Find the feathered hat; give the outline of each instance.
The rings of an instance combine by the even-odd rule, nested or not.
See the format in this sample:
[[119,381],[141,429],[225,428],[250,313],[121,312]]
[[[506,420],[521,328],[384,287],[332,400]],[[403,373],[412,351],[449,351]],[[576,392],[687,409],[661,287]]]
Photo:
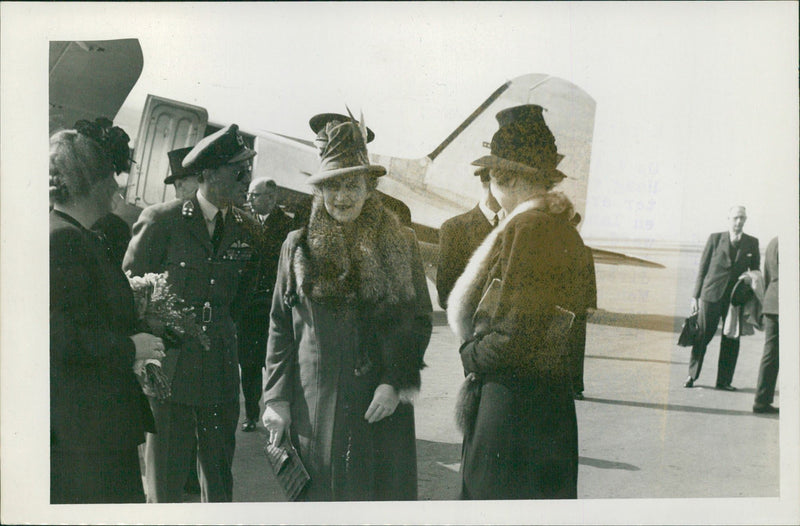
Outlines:
[[382,166],[370,164],[366,144],[374,138],[374,134],[364,125],[363,114],[360,122],[356,120],[348,108],[349,117],[333,113],[320,114],[312,117],[309,123],[311,128],[317,135],[314,142],[318,149],[320,157],[320,169],[306,181],[310,184],[316,184],[336,176],[362,173],[369,176],[378,177],[385,175],[387,170]]
[[529,104],[501,110],[496,116],[500,127],[491,139],[491,153],[472,162],[473,165],[492,169],[500,169],[524,173],[544,182],[558,182],[566,178],[565,174],[555,168],[564,157],[557,152],[555,138],[544,120],[542,107],[538,105]]

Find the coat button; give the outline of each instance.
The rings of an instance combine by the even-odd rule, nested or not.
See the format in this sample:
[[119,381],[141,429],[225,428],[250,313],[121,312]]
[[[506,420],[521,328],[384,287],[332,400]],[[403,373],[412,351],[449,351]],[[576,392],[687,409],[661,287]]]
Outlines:
[[213,279],[210,279],[210,285],[214,285],[215,283],[215,279],[211,278]]
[[182,268],[186,266],[186,263],[182,261],[181,261],[179,265],[181,266],[179,267],[183,267]]

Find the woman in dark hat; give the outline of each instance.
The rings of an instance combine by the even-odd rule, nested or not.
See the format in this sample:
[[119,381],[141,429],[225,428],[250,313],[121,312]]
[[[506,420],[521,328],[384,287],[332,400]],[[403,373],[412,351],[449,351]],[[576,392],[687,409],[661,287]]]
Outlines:
[[113,174],[128,170],[128,135],[105,118],[94,122],[78,121],[74,129],[57,132],[50,139],[49,169],[51,201],[54,207],[50,214],[50,307],[51,503],[88,503],[145,502],[137,450],[146,430],[153,431],[152,415],[133,371],[134,359],[162,359],[164,346],[160,338],[134,330],[137,322],[131,289],[120,267],[110,262],[100,241],[88,228],[101,217],[110,212],[113,196],[118,190]]
[[555,168],[562,156],[557,153],[554,137],[545,123],[540,105],[527,105],[506,109],[496,115],[500,125],[491,142],[491,154],[472,163],[490,169],[491,191],[508,215],[478,248],[455,285],[448,301],[448,323],[463,342],[459,354],[468,377],[459,402],[459,421],[464,432],[461,499],[499,499],[576,498],[578,460],[576,419],[567,346],[570,325],[575,313],[584,309],[581,290],[589,283],[583,270],[584,245],[579,235],[569,222],[575,211],[565,195],[550,190],[566,176]]
[[307,500],[404,500],[417,498],[415,435],[412,396],[419,388],[423,357],[431,332],[431,306],[418,247],[412,230],[401,225],[376,194],[377,178],[386,173],[383,167],[369,164],[366,145],[370,132],[351,118],[329,113],[311,120],[321,158],[321,169],[308,180],[315,190],[308,226],[290,233],[282,248],[272,305],[267,355],[268,378],[263,419],[274,445],[288,433],[312,479],[301,498]]

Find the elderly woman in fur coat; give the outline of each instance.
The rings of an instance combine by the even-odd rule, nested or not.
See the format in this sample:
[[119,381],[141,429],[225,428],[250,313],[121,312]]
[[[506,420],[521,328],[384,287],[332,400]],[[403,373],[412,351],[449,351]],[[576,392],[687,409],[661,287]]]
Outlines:
[[474,253],[451,293],[448,308],[448,323],[463,342],[460,353],[467,380],[461,394],[459,419],[463,432],[461,499],[499,499],[576,498],[578,458],[577,426],[566,343],[574,313],[585,309],[582,290],[589,282],[583,270],[584,245],[578,233],[568,222],[574,212],[571,204],[564,194],[549,191],[566,176],[555,168],[562,156],[557,153],[554,137],[545,123],[540,106],[526,105],[503,110],[496,116],[501,126],[492,139],[491,154],[472,163],[490,168],[492,192],[508,215]]
[[377,178],[386,172],[383,167],[369,164],[366,147],[372,132],[352,119],[336,114],[323,114],[310,119],[321,157],[321,170],[309,179],[315,190],[308,226],[290,233],[282,248],[272,306],[267,354],[268,377],[263,420],[273,444],[280,444],[285,433],[289,434],[312,480],[300,498],[306,500],[408,500],[417,498],[415,434],[412,395],[420,388],[420,371],[432,328],[430,318],[431,306],[418,247],[412,229],[402,226],[376,195]]

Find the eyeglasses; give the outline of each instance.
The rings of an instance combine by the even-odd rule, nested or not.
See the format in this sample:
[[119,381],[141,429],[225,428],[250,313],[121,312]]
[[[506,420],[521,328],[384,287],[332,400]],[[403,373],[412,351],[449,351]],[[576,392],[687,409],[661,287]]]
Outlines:
[[265,194],[263,193],[253,192],[249,192],[246,194],[248,198],[257,198]]

